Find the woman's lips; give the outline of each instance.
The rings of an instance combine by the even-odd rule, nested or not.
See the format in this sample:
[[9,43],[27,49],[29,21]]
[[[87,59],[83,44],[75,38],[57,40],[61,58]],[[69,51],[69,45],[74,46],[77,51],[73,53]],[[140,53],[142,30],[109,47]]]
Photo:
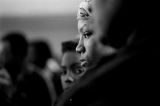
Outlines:
[[80,60],[81,62],[81,66],[86,67],[87,67],[88,63],[86,60],[82,59]]

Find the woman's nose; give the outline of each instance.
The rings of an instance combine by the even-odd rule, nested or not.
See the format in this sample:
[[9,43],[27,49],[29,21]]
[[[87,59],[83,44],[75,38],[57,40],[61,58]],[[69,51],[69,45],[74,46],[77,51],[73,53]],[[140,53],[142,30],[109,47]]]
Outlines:
[[85,50],[82,40],[80,40],[76,48],[76,52],[80,54],[81,54],[85,52]]

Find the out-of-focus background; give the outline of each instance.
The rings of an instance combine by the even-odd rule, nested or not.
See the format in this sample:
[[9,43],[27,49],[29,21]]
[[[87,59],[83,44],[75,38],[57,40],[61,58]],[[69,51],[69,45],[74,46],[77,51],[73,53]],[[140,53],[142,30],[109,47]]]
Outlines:
[[39,39],[44,39],[48,40],[51,46],[53,51],[55,52],[57,56],[61,56],[61,42],[67,40],[72,39],[78,34],[77,29],[77,25],[76,16],[78,5],[79,4],[81,0],[0,0],[0,36],[10,31],[19,31],[23,32],[27,35],[30,40]]

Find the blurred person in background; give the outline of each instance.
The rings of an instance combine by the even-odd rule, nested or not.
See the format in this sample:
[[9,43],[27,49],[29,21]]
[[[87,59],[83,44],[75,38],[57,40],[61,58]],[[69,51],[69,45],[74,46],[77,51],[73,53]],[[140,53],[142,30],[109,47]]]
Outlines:
[[[79,43],[77,47],[77,51],[81,54],[82,65],[89,68],[86,73],[79,83],[78,83],[66,93],[66,96],[60,100],[57,104],[57,106],[114,106],[121,105],[125,106],[132,105],[156,105],[158,101],[157,96],[153,95],[157,93],[159,89],[157,84],[158,78],[157,73],[159,69],[159,63],[157,62],[160,58],[159,53],[159,49],[158,32],[154,25],[153,19],[156,14],[152,14],[155,9],[151,6],[155,6],[156,3],[154,2],[142,0],[141,1],[137,0],[84,0],[80,5],[78,13],[78,29],[80,34],[80,38]],[[148,17],[149,13],[153,18]]]
[[3,50],[7,47],[5,47],[6,45],[4,43],[0,42],[0,89],[3,83],[3,85],[10,85],[11,82],[9,81],[11,80],[10,77],[10,76],[6,69],[4,69],[4,66],[5,62],[4,64],[5,58],[5,50]]
[[69,88],[78,80],[84,75],[86,71],[84,67],[81,66],[80,59],[80,55],[75,51],[77,50],[75,50],[78,43],[74,41],[65,41],[67,42],[62,42],[62,52],[63,54],[61,64],[62,70],[61,79],[63,87],[64,90]]
[[11,83],[11,79],[9,74],[6,69],[5,69],[1,67],[0,70],[0,105],[3,106],[7,104],[8,102],[8,97],[7,93],[8,91],[8,87],[10,87]]
[[[47,95],[47,93],[48,93],[52,99],[52,103],[54,103],[54,102],[57,97],[59,93],[62,89],[60,81],[57,80],[61,78],[56,74],[59,73],[60,69],[59,65],[55,59],[53,54],[52,53],[51,49],[47,41],[43,40],[35,40],[30,43],[28,55],[27,62],[27,69],[31,74],[35,73],[41,77],[45,83],[47,85],[45,90]],[[48,98],[43,98],[47,101],[46,102],[50,99]]]
[[0,78],[2,81],[6,80],[6,84],[7,86],[5,87],[6,93],[5,91],[6,99],[7,101],[5,105],[8,105],[8,102],[9,104],[14,94],[16,93],[18,84],[23,80],[23,72],[24,74],[23,67],[24,69],[26,54],[27,56],[28,43],[23,33],[19,32],[11,32],[1,37],[0,42],[0,65],[3,70],[3,71],[1,70],[0,74],[1,74],[0,76],[4,76]]
[[[5,105],[10,106],[34,106],[38,105],[47,106],[51,106],[52,104],[52,99],[46,82],[44,79],[38,72],[34,71],[33,73],[29,73],[29,68],[28,70],[27,66],[28,47],[29,47],[28,41],[23,33],[17,32],[10,32],[2,37],[1,40],[1,44],[3,44],[4,45],[2,50],[0,58],[1,62],[1,67],[3,67],[8,73],[10,77],[7,77],[7,73],[5,78],[11,79],[10,80],[9,86],[5,87],[6,90],[5,95],[6,100]],[[40,69],[36,69],[34,70],[38,70]]]
[[[24,65],[25,59],[27,55],[28,45],[28,43],[23,34],[19,32],[12,32],[7,34],[1,38],[1,42],[0,42],[2,47],[1,51],[0,60],[1,67],[5,68],[9,73],[11,76],[11,80],[12,78],[13,83],[17,81],[17,77],[21,71]],[[11,71],[12,70],[14,71]]]

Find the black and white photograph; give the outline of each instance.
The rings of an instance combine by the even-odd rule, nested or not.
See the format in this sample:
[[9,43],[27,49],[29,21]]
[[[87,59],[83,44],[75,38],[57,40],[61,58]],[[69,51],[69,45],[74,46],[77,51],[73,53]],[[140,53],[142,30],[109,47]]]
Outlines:
[[159,102],[159,88],[158,84],[159,76],[158,72],[160,69],[160,44],[158,26],[158,16],[159,10],[158,1],[136,0],[0,0],[0,106],[147,106],[158,106]]

